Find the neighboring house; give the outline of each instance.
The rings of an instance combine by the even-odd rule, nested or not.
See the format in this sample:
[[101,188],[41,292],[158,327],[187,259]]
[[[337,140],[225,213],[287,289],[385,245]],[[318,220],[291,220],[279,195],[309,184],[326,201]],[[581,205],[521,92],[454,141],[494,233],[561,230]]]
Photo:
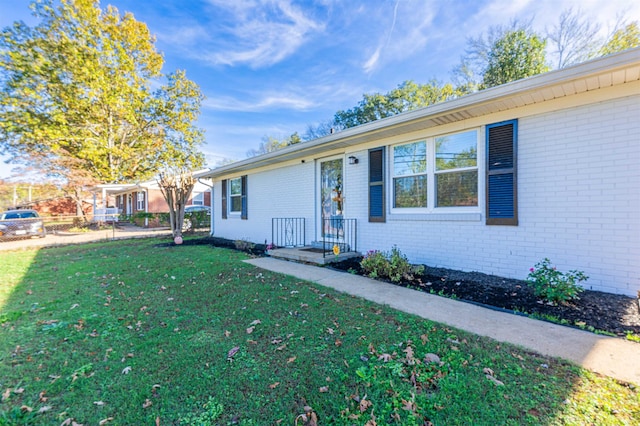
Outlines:
[[[102,208],[111,208],[108,213],[115,209],[115,211],[120,217],[120,221],[124,217],[131,217],[141,212],[154,213],[167,213],[169,208],[156,180],[151,180],[133,184],[106,184],[98,185],[92,189],[97,213]],[[211,207],[211,188],[201,182],[196,182],[190,198],[186,204],[203,205]],[[149,221],[144,221],[145,226],[150,226]]]
[[335,234],[326,220],[341,217],[354,220],[358,227],[354,245],[361,254],[369,250],[389,250],[395,245],[414,263],[523,279],[535,263],[547,257],[562,270],[583,270],[589,277],[586,288],[635,296],[640,290],[640,48],[578,64],[367,124],[199,174],[213,180],[215,199],[211,225],[217,237],[272,243],[272,218],[304,218],[305,245]]
[[[35,200],[17,205],[16,208],[21,209],[32,209],[37,211],[42,216],[73,216],[77,215],[77,203],[71,196],[62,196],[48,199]],[[85,215],[91,215],[93,206],[92,203],[86,200],[82,200],[82,208]]]

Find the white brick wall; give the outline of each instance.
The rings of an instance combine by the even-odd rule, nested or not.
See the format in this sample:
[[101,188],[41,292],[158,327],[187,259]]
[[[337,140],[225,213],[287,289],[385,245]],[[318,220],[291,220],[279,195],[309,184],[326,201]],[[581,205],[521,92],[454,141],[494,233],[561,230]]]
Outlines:
[[[373,249],[388,250],[395,244],[414,262],[468,271],[479,271],[506,277],[525,278],[530,267],[547,256],[561,270],[579,269],[590,276],[586,288],[635,296],[640,289],[640,101],[638,95],[547,113],[518,117],[517,111],[512,118],[518,118],[518,194],[519,226],[485,226],[484,193],[480,191],[480,204],[476,212],[463,214],[393,215],[387,207],[387,223],[368,223],[368,149],[352,150],[345,153],[345,217],[358,219],[358,250],[363,253]],[[248,174],[249,220],[220,219],[220,182],[216,187],[215,235],[233,239],[246,238],[259,243],[271,239],[271,217],[307,217],[307,243],[316,238],[316,171],[313,159],[274,170]],[[359,164],[349,165],[346,159],[350,154],[359,157]],[[385,189],[389,205],[391,186],[388,180]],[[479,178],[484,179],[485,171],[481,160]],[[485,152],[482,143],[478,151]]]

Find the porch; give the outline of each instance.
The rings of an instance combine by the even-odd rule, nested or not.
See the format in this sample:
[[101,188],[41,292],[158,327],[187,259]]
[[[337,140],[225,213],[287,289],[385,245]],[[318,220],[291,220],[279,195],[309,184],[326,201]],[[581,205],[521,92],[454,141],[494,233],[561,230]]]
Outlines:
[[272,238],[271,243],[274,247],[267,251],[269,255],[276,258],[321,265],[340,262],[352,258],[362,256],[357,250],[357,219],[348,219],[335,215],[321,221],[320,238],[308,244],[306,240],[306,218],[272,218]]

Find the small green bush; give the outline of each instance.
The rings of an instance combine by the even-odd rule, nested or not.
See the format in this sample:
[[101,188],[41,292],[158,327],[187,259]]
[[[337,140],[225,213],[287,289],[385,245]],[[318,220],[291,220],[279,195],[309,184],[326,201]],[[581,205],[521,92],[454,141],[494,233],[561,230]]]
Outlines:
[[404,279],[409,280],[413,279],[414,274],[420,274],[425,270],[423,266],[414,266],[410,264],[407,258],[395,245],[390,252],[384,252],[373,250],[367,252],[360,264],[366,275],[372,278],[378,278],[389,279],[393,282],[398,282]]
[[535,295],[554,304],[565,302],[572,299],[577,299],[579,294],[584,289],[576,283],[589,279],[582,271],[572,270],[566,273],[558,271],[555,266],[551,266],[551,262],[547,257],[542,261],[537,263],[530,271],[527,280],[528,284],[533,288]]

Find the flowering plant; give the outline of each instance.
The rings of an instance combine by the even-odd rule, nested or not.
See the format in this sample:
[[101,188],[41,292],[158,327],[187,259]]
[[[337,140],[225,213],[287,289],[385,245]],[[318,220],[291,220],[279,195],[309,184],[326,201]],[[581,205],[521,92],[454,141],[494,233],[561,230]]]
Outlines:
[[532,268],[530,268],[527,280],[528,284],[533,287],[535,295],[555,304],[573,299],[577,299],[579,293],[584,289],[576,283],[589,279],[582,271],[572,270],[566,273],[558,271],[556,267],[550,265],[551,261],[546,257],[543,261],[539,262]]

